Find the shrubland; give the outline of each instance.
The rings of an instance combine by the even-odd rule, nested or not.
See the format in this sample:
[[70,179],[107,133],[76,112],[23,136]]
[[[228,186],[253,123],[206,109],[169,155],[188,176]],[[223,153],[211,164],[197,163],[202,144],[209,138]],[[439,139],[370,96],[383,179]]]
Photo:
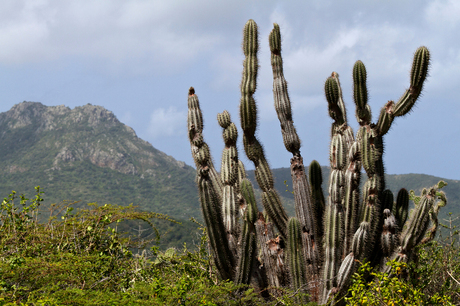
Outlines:
[[[165,215],[137,211],[133,206],[98,205],[93,204],[84,209],[72,209],[72,203],[61,203],[50,208],[46,222],[38,222],[42,193],[38,187],[36,196],[30,200],[12,193],[1,203],[0,226],[0,305],[297,305],[296,301],[300,293],[287,288],[274,288],[270,291],[262,292],[250,285],[237,285],[233,282],[221,280],[208,253],[208,242],[205,227],[196,221],[195,226],[203,234],[197,238],[197,244],[160,251],[157,245],[160,234],[140,239],[135,235],[122,232],[119,225],[128,220],[143,222],[154,231],[157,220],[171,220]],[[390,262],[394,273],[389,276],[373,269],[365,262],[354,275],[350,288],[344,299],[349,305],[397,305],[460,304],[460,248],[458,231],[455,226],[447,224],[449,235],[437,239],[417,249],[417,260],[409,264]]]

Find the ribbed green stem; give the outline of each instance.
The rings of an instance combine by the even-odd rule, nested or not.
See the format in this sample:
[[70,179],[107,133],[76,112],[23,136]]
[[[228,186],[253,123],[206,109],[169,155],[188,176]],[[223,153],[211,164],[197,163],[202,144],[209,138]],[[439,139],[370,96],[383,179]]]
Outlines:
[[355,64],[353,70],[353,95],[354,101],[356,105],[356,115],[359,125],[366,125],[370,124],[372,116],[368,103],[367,78],[367,74],[366,69],[363,63],[358,60]]
[[291,106],[290,100],[287,88],[287,83],[284,77],[283,70],[283,61],[281,55],[281,37],[279,25],[274,24],[274,28],[269,35],[269,39],[271,51],[271,62],[273,74],[273,91],[275,107],[280,123],[284,144],[287,150],[288,151],[295,155],[300,153],[300,141],[293,122]]
[[305,258],[303,257],[302,246],[302,235],[300,222],[295,218],[293,217],[289,219],[288,228],[288,249],[287,247],[288,255],[288,260],[289,268],[291,279],[291,285],[293,290],[296,291],[304,287],[306,283]]
[[418,244],[422,241],[429,225],[430,218],[429,213],[433,206],[435,201],[436,191],[434,188],[431,188],[429,192],[421,197],[419,204],[415,208],[410,217],[407,225],[401,236],[401,251],[406,254]]
[[336,285],[336,275],[341,263],[341,249],[342,217],[342,212],[337,205],[332,205],[330,203],[326,205],[325,220],[325,235],[323,243],[324,245],[324,260],[322,273],[323,287],[322,300],[324,304],[327,300],[331,289],[333,289]]
[[311,189],[312,199],[314,203],[314,209],[317,221],[316,225],[317,229],[317,234],[320,239],[323,235],[323,218],[325,207],[325,200],[322,188],[323,179],[322,178],[322,172],[320,164],[314,159],[310,164],[308,169],[309,171],[309,176],[308,176]]
[[228,239],[230,248],[236,257],[237,254],[237,244],[239,237],[240,226],[238,221],[239,217],[239,206],[237,192],[238,166],[238,154],[236,144],[238,135],[236,125],[231,121],[230,114],[226,111],[225,111],[217,115],[218,123],[223,129],[223,136],[225,147],[222,154],[221,169],[220,177],[223,184],[222,209],[224,224],[227,231]]
[[398,245],[398,227],[396,219],[389,209],[385,209],[383,213],[384,217],[384,221],[383,228],[381,236],[381,243],[383,255],[387,256],[391,254],[395,250]]
[[187,120],[189,138],[191,145],[192,156],[194,159],[197,169],[207,169],[210,177],[218,194],[219,198],[222,193],[222,188],[223,188],[221,180],[213,164],[209,148],[204,141],[202,133],[203,131],[203,119],[198,98],[193,87],[190,87],[188,94],[188,122]]
[[252,183],[247,179],[241,180],[241,193],[247,204],[244,220],[243,229],[241,236],[240,246],[239,261],[235,281],[238,284],[249,284],[251,280],[252,270],[256,258],[257,248],[257,244],[255,228],[255,223],[257,219],[258,213]]
[[291,161],[291,173],[295,203],[296,215],[302,229],[301,237],[303,253],[305,257],[305,262],[308,278],[312,280],[314,289],[311,293],[313,299],[317,301],[317,292],[316,288],[319,284],[316,280],[319,278],[319,258],[317,228],[318,219],[316,217],[314,203],[311,196],[310,186],[309,186],[302,157],[300,153],[300,141],[293,122],[291,105],[286,81],[283,72],[283,62],[281,54],[281,37],[279,25],[275,24],[269,36],[269,41],[271,52],[271,62],[273,74],[273,90],[275,107],[280,123],[284,144],[286,149],[293,154]]
[[392,211],[395,216],[400,228],[403,228],[408,216],[409,202],[409,194],[407,190],[403,188],[398,192],[396,203],[395,201],[393,206]]
[[[204,141],[202,136],[203,122],[198,98],[195,94],[193,87],[189,88],[188,107],[189,105],[188,119],[188,129],[193,158],[197,167],[197,181],[202,212],[206,225],[208,235],[215,264],[220,275],[224,279],[233,280],[234,272],[235,259],[230,247],[229,243],[236,246],[236,243],[230,241],[226,231],[222,214],[222,186],[220,178],[214,168],[208,146]],[[225,195],[225,200],[231,199],[234,193],[231,191]]]
[[345,208],[343,244],[343,255],[347,254],[351,251],[351,247],[353,236],[359,225],[359,212],[360,198],[359,191],[361,172],[361,161],[359,147],[359,141],[356,141],[350,148],[348,154],[348,165],[345,174],[345,181],[344,204]]
[[430,54],[427,48],[422,46],[415,51],[410,77],[410,87],[402,96],[395,105],[393,113],[394,113],[394,116],[403,116],[410,112],[412,108],[415,104],[423,88],[424,82],[427,76],[430,63]]
[[222,220],[220,199],[219,199],[211,181],[205,170],[202,170],[198,176],[198,183],[201,206],[203,215],[207,228],[207,232],[215,264],[220,275],[225,280],[232,280],[234,277],[234,273],[235,259],[230,249],[225,228]]
[[256,178],[259,185],[263,192],[262,196],[264,207],[267,212],[282,236],[286,239],[287,229],[287,215],[281,203],[279,196],[274,188],[272,172],[269,167],[264,154],[263,149],[255,135],[257,124],[257,115],[256,104],[253,97],[256,87],[256,82],[258,67],[257,53],[258,51],[258,31],[256,23],[251,19],[245,24],[244,33],[243,49],[245,56],[243,74],[241,85],[241,94],[240,113],[241,125],[244,133],[243,140],[245,151],[249,159],[254,163]]

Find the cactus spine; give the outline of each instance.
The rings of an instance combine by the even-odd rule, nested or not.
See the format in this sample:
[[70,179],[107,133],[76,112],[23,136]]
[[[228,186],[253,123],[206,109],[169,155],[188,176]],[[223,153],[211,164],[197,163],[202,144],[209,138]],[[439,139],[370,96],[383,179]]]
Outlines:
[[[334,71],[325,83],[325,94],[332,123],[331,129],[329,194],[325,202],[321,187],[322,181],[321,168],[317,162],[311,162],[308,181],[300,151],[301,145],[293,121],[291,104],[283,71],[280,28],[276,23],[269,36],[275,107],[280,123],[285,148],[292,153],[291,171],[297,216],[289,219],[274,188],[272,173],[266,160],[263,148],[255,135],[257,128],[257,107],[253,96],[257,87],[258,59],[258,27],[252,19],[244,27],[243,51],[245,56],[241,86],[240,116],[245,154],[254,163],[256,180],[262,191],[262,201],[266,212],[258,212],[252,185],[246,178],[244,167],[238,157],[236,146],[237,130],[226,111],[218,115],[218,122],[222,128],[225,145],[220,176],[215,172],[209,150],[202,136],[203,122],[198,100],[192,87],[189,92],[189,111],[188,124],[190,143],[197,170],[197,180],[203,214],[207,227],[214,262],[221,277],[238,283],[255,285],[272,296],[280,295],[276,288],[290,285],[293,290],[307,290],[310,300],[324,304],[340,302],[348,287],[351,276],[361,261],[366,260],[383,271],[390,272],[385,264],[389,258],[401,261],[411,260],[414,247],[433,239],[438,225],[437,214],[447,200],[444,193],[439,191],[446,183],[441,182],[417,197],[401,188],[395,202],[392,192],[385,189],[383,158],[384,148],[383,136],[389,131],[395,118],[409,113],[419,97],[428,72],[430,56],[427,48],[421,47],[415,52],[410,78],[410,86],[397,102],[389,101],[381,108],[377,123],[373,123],[366,82],[367,73],[363,62],[357,61],[353,68],[353,97],[356,107],[355,113],[359,126],[355,136],[347,121],[347,116],[338,74]],[[367,177],[360,196],[361,167],[365,170]],[[410,198],[417,204],[408,219],[408,207]]]

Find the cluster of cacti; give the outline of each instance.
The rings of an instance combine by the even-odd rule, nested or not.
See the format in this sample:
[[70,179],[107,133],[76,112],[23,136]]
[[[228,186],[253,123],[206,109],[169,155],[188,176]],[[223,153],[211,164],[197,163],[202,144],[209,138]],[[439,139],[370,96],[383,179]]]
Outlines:
[[[201,206],[208,231],[210,245],[216,268],[221,277],[242,284],[252,284],[273,295],[277,295],[276,287],[290,286],[293,290],[308,294],[311,300],[321,303],[336,301],[345,294],[351,277],[359,262],[368,261],[389,273],[388,259],[410,261],[414,247],[433,238],[437,227],[437,212],[446,202],[445,195],[437,190],[443,187],[443,183],[423,192],[421,198],[412,197],[417,204],[408,219],[409,193],[403,188],[394,202],[392,191],[385,190],[383,155],[383,136],[388,132],[395,117],[403,116],[411,110],[422,90],[429,66],[429,51],[421,46],[415,53],[410,78],[410,87],[396,103],[390,101],[382,108],[377,124],[372,123],[371,110],[367,102],[366,69],[361,61],[356,62],[353,69],[354,98],[359,129],[355,137],[347,122],[347,117],[338,75],[335,71],[325,82],[325,93],[330,116],[333,120],[331,131],[329,194],[326,201],[321,188],[322,180],[321,168],[315,160],[310,164],[308,180],[300,151],[301,144],[294,125],[281,54],[281,34],[277,23],[269,36],[275,108],[279,119],[285,148],[292,153],[291,170],[296,216],[289,218],[274,187],[274,180],[261,145],[256,137],[257,119],[256,103],[253,96],[257,86],[258,58],[258,27],[252,19],[244,27],[243,51],[245,56],[241,86],[240,115],[244,147],[247,157],[254,163],[256,180],[261,189],[264,212],[258,212],[253,189],[238,158],[237,147],[237,129],[226,110],[218,116],[218,122],[223,129],[224,147],[220,177],[213,166],[209,149],[202,136],[203,122],[198,100],[192,87],[189,91],[188,131],[193,155],[196,164]],[[367,179],[360,194],[360,179],[362,166],[367,174]]]

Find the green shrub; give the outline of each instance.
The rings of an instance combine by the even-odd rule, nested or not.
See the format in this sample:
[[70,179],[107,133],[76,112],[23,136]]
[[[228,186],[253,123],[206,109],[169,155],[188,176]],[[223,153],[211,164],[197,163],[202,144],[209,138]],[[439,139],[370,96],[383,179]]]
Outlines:
[[[270,292],[277,291],[276,297],[262,294],[250,285],[236,285],[232,282],[219,280],[216,269],[208,253],[208,243],[204,227],[198,224],[202,233],[199,244],[191,248],[185,244],[181,249],[173,248],[163,251],[157,246],[146,248],[147,241],[120,232],[121,219],[142,221],[154,228],[153,220],[159,218],[169,220],[167,216],[151,213],[139,212],[132,206],[99,205],[92,204],[87,209],[73,210],[70,202],[52,206],[48,220],[44,223],[38,222],[38,211],[41,201],[41,192],[38,187],[36,195],[31,201],[13,193],[3,201],[0,207],[0,305],[295,305],[299,292],[284,288],[270,288]],[[392,263],[394,276],[389,276],[371,269],[367,263],[354,276],[352,285],[348,295],[343,301],[351,305],[399,305],[460,304],[460,284],[456,278],[460,273],[460,249],[457,241],[449,236],[448,243],[432,242],[417,250],[417,261],[406,266],[402,263]],[[157,241],[159,234],[152,241]]]

